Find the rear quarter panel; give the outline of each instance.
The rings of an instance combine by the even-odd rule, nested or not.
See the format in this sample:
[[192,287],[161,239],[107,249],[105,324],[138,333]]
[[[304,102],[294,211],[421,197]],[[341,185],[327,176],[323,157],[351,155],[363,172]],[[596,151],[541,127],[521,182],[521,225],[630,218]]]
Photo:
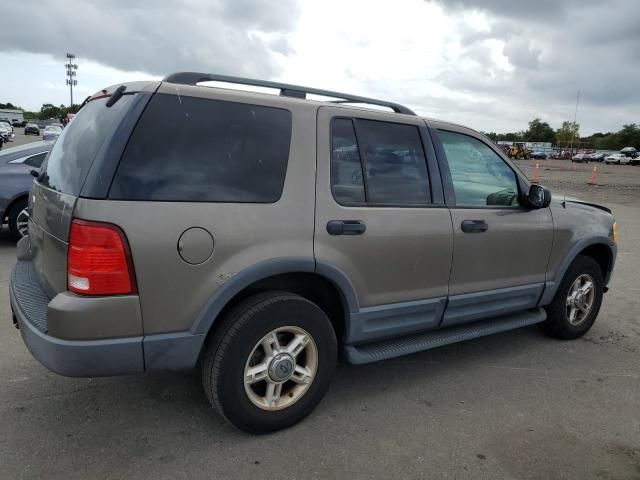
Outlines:
[[[212,296],[238,273],[258,263],[280,257],[304,257],[313,261],[313,247],[316,137],[315,126],[316,106],[277,97],[272,99],[240,92],[181,86],[163,85],[165,93],[199,96],[290,109],[292,116],[292,131],[289,160],[282,195],[278,202],[271,204],[172,202],[135,202],[78,198],[74,214],[76,218],[114,223],[122,228],[130,244],[139,292],[145,334],[185,331],[190,329]],[[213,255],[202,264],[192,265],[183,261],[178,252],[178,241],[182,233],[190,227],[201,227],[210,232],[214,239]]]

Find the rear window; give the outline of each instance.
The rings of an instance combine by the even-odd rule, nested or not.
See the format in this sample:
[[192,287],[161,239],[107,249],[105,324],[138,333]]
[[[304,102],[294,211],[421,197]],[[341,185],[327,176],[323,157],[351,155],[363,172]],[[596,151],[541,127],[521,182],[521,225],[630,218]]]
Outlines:
[[245,203],[274,203],[282,194],[288,159],[291,133],[291,114],[288,110],[247,104],[174,95],[156,94],[149,103],[128,144],[116,173],[109,195],[111,199],[128,200],[224,202]]
[[62,131],[45,162],[44,173],[41,183],[46,186],[57,191],[78,196],[88,172],[95,157],[105,139],[126,113],[134,95],[125,95],[110,107],[106,107],[106,98],[94,100],[85,105],[78,113],[72,122]]

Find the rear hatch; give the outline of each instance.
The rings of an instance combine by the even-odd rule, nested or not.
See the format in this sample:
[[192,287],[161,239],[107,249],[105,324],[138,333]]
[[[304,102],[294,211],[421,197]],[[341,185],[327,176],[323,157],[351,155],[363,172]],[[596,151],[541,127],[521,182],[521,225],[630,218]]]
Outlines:
[[39,175],[34,184],[29,200],[30,211],[29,234],[31,254],[40,282],[50,298],[67,289],[67,256],[69,232],[77,197],[105,198],[111,179],[130,133],[145,105],[157,85],[146,82],[121,86],[116,94],[117,87],[111,87],[100,92],[92,97],[63,131],[43,164]]

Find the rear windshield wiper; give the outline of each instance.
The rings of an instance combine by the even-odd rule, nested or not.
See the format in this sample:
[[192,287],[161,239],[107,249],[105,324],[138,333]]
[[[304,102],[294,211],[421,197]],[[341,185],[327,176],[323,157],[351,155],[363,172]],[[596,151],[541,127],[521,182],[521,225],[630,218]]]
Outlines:
[[126,90],[126,85],[122,85],[118,87],[107,101],[106,103],[106,107],[110,107],[114,105],[123,95],[125,90]]

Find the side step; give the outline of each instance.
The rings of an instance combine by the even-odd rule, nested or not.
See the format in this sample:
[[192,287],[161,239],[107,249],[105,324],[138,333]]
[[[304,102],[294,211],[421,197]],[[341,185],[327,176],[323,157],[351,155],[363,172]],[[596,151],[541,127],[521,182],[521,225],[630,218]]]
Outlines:
[[358,346],[346,345],[345,350],[347,361],[353,364],[363,364],[396,357],[455,343],[498,333],[542,322],[546,319],[546,312],[541,308],[534,309],[475,322],[467,325],[452,327],[440,330],[431,331],[400,338]]

